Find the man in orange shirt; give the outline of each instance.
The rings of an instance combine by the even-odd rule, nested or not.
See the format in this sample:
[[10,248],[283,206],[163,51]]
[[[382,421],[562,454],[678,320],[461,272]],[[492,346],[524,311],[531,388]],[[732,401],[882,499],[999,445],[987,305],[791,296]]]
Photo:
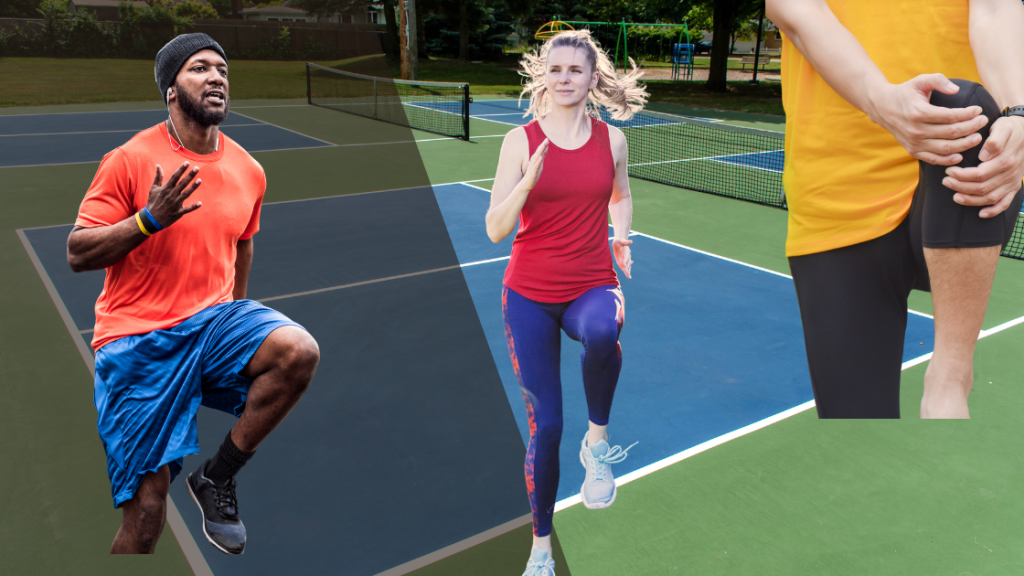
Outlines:
[[[111,553],[152,553],[163,528],[168,486],[181,469],[184,455],[199,452],[195,416],[201,403],[240,417],[216,454],[187,477],[187,488],[203,514],[206,538],[224,553],[242,553],[247,537],[238,515],[234,476],[273,429],[284,419],[310,384],[320,357],[316,341],[300,326],[274,310],[244,299],[266,181],[261,165],[217,128],[227,117],[229,101],[226,57],[220,46],[205,34],[186,34],[173,39],[156,56],[155,76],[169,111],[169,120],[142,132],[103,158],[68,241],[68,262],[74,271],[106,269],[105,286],[97,302],[93,346],[96,351],[94,400],[98,411],[98,428],[106,453],[115,507],[123,507],[123,522],[112,544]],[[166,180],[163,166],[179,166]]]
[[1021,206],[1024,157],[1024,60],[1016,56],[1024,50],[1024,8],[1018,0],[864,0],[856,3],[819,0],[767,0],[767,14],[786,36],[783,58],[783,99],[787,115],[784,185],[790,210],[787,250],[800,305],[811,376],[820,418],[899,417],[899,389],[908,296],[912,288],[932,289],[937,343],[925,376],[922,418],[969,418],[967,398],[973,383],[973,352],[986,309],[1001,245],[1008,241]]

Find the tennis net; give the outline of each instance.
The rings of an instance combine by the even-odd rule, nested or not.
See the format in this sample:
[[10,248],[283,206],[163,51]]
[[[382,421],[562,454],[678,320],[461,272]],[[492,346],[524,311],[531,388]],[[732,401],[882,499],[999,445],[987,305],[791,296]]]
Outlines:
[[[615,121],[602,109],[601,114],[605,121],[622,129],[629,147],[629,176],[687,189],[740,199],[764,205],[787,209],[782,180],[784,161],[784,134],[721,124],[645,110],[627,121]],[[1018,219],[1012,237],[1003,248],[1001,256],[1024,260],[1024,213]]]
[[469,84],[397,80],[351,73],[307,63],[307,99],[310,104],[442,135],[469,140]]
[[627,121],[615,121],[609,117],[605,120],[623,130],[629,147],[629,174],[634,177],[679,187],[753,202],[781,208],[786,207],[782,181],[784,134],[727,125],[644,110]]

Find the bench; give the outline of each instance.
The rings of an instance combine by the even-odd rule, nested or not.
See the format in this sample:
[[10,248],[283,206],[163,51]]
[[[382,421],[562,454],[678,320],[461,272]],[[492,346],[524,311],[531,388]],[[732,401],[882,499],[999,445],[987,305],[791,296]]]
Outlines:
[[768,55],[762,54],[759,58],[755,59],[756,57],[752,55],[742,57],[741,66],[741,71],[745,71],[747,65],[759,66],[762,71],[766,70],[766,66],[771,63],[772,58]]

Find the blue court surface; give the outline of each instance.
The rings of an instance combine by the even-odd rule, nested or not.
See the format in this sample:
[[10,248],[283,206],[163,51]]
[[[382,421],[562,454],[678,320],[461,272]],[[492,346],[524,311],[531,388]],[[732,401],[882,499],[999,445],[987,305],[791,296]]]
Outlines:
[[[265,205],[248,293],[303,324],[318,341],[323,356],[311,389],[238,477],[240,508],[250,536],[244,556],[223,556],[204,540],[200,516],[179,478],[171,485],[171,497],[214,575],[315,574],[377,575],[502,525],[521,525],[530,511],[522,473],[528,430],[525,410],[507,352],[500,306],[502,280],[513,237],[493,245],[484,232],[489,192],[466,183]],[[635,233],[633,280],[620,277],[626,301],[626,319],[622,334],[623,366],[609,429],[614,444],[638,443],[614,470],[619,477],[812,399],[795,293],[790,278]],[[73,274],[66,264],[67,225],[21,231],[45,278],[53,284],[57,306],[67,308],[69,329],[84,344],[91,339],[94,303],[102,287],[103,271]],[[584,474],[577,455],[588,420],[579,365],[580,344],[563,337],[562,374],[565,413],[560,500],[578,495]],[[197,417],[202,454],[185,458],[186,474],[215,452],[235,419],[203,407]],[[904,360],[919,357],[933,349],[933,326],[929,317],[909,316]]]
[[[608,428],[612,442],[624,447],[638,441],[626,461],[613,467],[618,477],[813,399],[797,301],[791,278],[719,258],[642,235],[632,235],[633,279],[628,279],[616,268],[626,300],[626,319],[620,339],[624,361]],[[434,188],[509,401],[525,445],[529,432],[526,413],[509,357],[501,314],[501,288],[507,259],[493,260],[510,255],[513,234],[497,245],[486,237],[484,221],[490,192],[473,186],[458,184]],[[561,449],[560,501],[578,494],[585,474],[577,456],[588,421],[580,367],[581,345],[562,334],[562,373],[565,425]],[[933,321],[926,316],[909,314],[903,361],[929,353],[934,345]]]
[[785,155],[783,150],[748,153],[742,154],[725,156],[713,158],[714,161],[730,164],[781,173],[783,172]]
[[[46,114],[0,116],[0,167],[26,166],[94,162],[101,160],[105,152],[124,144],[138,132],[158,124],[168,118],[165,110]],[[232,111],[220,129],[249,152],[324,147],[332,144],[257,120]]]

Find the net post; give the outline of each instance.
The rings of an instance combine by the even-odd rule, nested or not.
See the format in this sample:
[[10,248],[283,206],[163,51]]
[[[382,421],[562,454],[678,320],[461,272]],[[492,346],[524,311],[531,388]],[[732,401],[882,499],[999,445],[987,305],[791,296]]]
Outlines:
[[311,90],[311,83],[310,79],[311,73],[309,64],[307,61],[306,66],[307,101],[309,105],[312,105]]
[[463,112],[464,136],[463,140],[470,141],[470,115],[469,111],[470,105],[470,87],[468,83],[464,85]]
[[373,81],[374,105],[374,113],[373,118],[378,118],[378,94],[377,81],[376,77]]

